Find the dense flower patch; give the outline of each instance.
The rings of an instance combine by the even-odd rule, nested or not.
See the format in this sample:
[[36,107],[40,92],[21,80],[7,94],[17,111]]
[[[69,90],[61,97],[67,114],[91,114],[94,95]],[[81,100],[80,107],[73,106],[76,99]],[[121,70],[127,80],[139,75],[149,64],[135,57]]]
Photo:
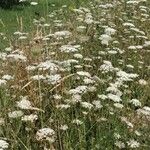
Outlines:
[[96,0],[79,9],[71,8],[65,5],[42,18],[33,20],[36,29],[31,33],[26,33],[22,31],[16,31],[13,35],[13,42],[4,50],[0,54],[0,110],[0,149],[52,149],[60,150],[83,149],[95,150],[114,149],[150,149],[150,144],[149,136],[150,126],[149,80],[150,66],[149,62],[150,44],[150,38],[149,34],[150,28],[150,10],[148,1],[144,0],[132,0],[126,1],[122,0],[110,1],[101,1]]

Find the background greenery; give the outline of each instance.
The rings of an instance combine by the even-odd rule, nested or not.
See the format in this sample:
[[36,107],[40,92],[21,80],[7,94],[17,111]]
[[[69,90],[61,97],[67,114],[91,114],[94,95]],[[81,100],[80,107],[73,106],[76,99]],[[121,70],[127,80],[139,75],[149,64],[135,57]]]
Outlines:
[[[33,20],[34,18],[37,19],[41,17],[45,17],[49,14],[48,13],[59,7],[63,5],[67,5],[69,7],[77,7],[86,1],[87,3],[87,0],[34,0],[39,4],[35,6],[30,5],[30,1],[32,0],[29,0],[29,4],[25,3],[20,5],[14,6],[10,9],[2,9],[0,6],[0,33],[7,35],[5,36],[11,38],[12,34],[20,29],[20,23],[22,22],[24,32],[31,32],[33,29]],[[0,43],[0,49],[4,48],[8,42],[8,41],[3,40],[3,43]],[[53,5],[54,3],[55,5],[55,6]]]

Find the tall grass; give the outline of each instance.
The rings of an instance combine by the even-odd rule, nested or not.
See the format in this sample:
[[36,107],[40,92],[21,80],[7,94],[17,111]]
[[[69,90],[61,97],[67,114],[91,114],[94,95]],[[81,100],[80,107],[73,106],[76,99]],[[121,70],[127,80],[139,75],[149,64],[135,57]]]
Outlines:
[[[55,9],[62,6],[63,5],[67,5],[71,7],[78,7],[76,6],[86,1],[82,0],[84,1],[78,1],[77,5],[76,5],[75,0],[74,1],[66,0],[44,0],[37,0],[37,1],[39,4],[35,6],[30,5],[30,3],[27,3],[15,6],[11,9],[4,9],[0,8],[0,33],[2,33],[6,35],[6,37],[8,37],[12,38],[12,33],[14,33],[16,31],[24,30],[24,32],[31,32],[33,29],[33,18],[38,19],[41,17],[47,17],[47,15]],[[6,42],[0,43],[0,48],[2,49],[9,43],[7,39]],[[28,2],[30,2],[29,0]]]
[[[149,56],[150,41],[149,32],[150,28],[149,23],[150,17],[149,2],[129,1],[130,2],[122,1],[98,1],[97,0],[76,6],[69,1],[67,7],[64,3],[55,2],[55,6],[53,5],[48,6],[47,1],[41,2],[35,7],[29,6],[19,13],[12,10],[5,14],[5,22],[9,18],[9,14],[17,18],[15,29],[6,24],[4,33],[11,33],[8,37],[2,36],[2,43],[7,46],[0,54],[0,149],[23,150],[109,150],[125,149],[149,150],[150,146],[149,133],[150,129],[149,125],[150,121],[149,84],[149,75],[150,71]],[[31,15],[34,11],[38,13],[36,17]]]

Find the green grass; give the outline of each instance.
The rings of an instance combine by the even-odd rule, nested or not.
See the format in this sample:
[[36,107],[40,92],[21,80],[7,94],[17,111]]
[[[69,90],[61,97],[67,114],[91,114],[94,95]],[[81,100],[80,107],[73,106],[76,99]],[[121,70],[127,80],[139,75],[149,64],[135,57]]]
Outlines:
[[[82,4],[86,0],[73,0],[75,1],[69,0],[37,0],[38,4],[39,5],[33,6],[29,5],[21,5],[13,7],[10,11],[8,8],[8,10],[0,8],[0,33],[4,33],[6,36],[8,38],[1,43],[0,44],[0,49],[5,47],[8,45],[9,41],[8,39],[11,39],[13,33],[17,31],[30,32],[33,30],[33,19],[38,19],[41,17],[47,17],[47,15],[55,9],[59,8],[63,5],[67,5],[69,7],[77,7]],[[34,13],[39,13],[39,16],[38,16]],[[21,30],[21,24],[23,25]],[[55,4],[55,6],[51,5],[54,4]],[[78,4],[75,3],[78,2]]]
[[[17,6],[10,10],[5,10],[0,8],[0,32],[9,33],[11,33],[19,29],[20,27],[20,23],[18,22],[22,17],[23,25],[23,30],[27,31],[31,31],[32,30],[32,26],[33,18],[36,18],[35,12],[37,12],[41,15],[38,17],[46,17],[48,14],[50,12],[57,8],[61,7],[62,5],[75,6],[75,3],[73,3],[77,0],[73,1],[69,0],[39,0],[38,2],[39,4],[35,6],[28,5],[24,6]],[[52,4],[56,4],[55,5],[53,8]]]

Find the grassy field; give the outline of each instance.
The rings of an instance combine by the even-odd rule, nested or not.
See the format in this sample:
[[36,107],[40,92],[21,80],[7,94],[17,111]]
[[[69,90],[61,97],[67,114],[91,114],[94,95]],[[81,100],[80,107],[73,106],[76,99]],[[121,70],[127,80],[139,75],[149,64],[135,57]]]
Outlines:
[[[78,5],[83,3],[85,1],[83,0],[73,0],[75,1],[69,0],[37,0],[34,2],[38,2],[38,5],[34,6],[33,6],[29,4],[25,4],[13,7],[11,10],[5,10],[0,8],[0,33],[2,33],[6,34],[7,37],[12,38],[13,33],[17,31],[21,31],[28,32],[32,31],[34,27],[33,26],[33,18],[38,19],[42,17],[46,17],[47,19],[47,15],[54,10],[63,5],[67,5],[69,7],[78,7]],[[7,39],[6,42],[0,43],[0,47],[1,49],[5,47],[8,43]],[[78,4],[75,3],[78,2]]]
[[35,6],[24,6],[22,10],[19,10],[20,6],[11,10],[0,10],[1,30],[0,74],[0,150],[84,150],[116,150],[120,149],[129,150],[150,150],[150,48],[150,6],[149,1],[129,0],[130,1],[99,0],[95,0],[78,5],[72,1],[58,1],[56,0],[49,3],[46,1],[39,1],[39,4]]

